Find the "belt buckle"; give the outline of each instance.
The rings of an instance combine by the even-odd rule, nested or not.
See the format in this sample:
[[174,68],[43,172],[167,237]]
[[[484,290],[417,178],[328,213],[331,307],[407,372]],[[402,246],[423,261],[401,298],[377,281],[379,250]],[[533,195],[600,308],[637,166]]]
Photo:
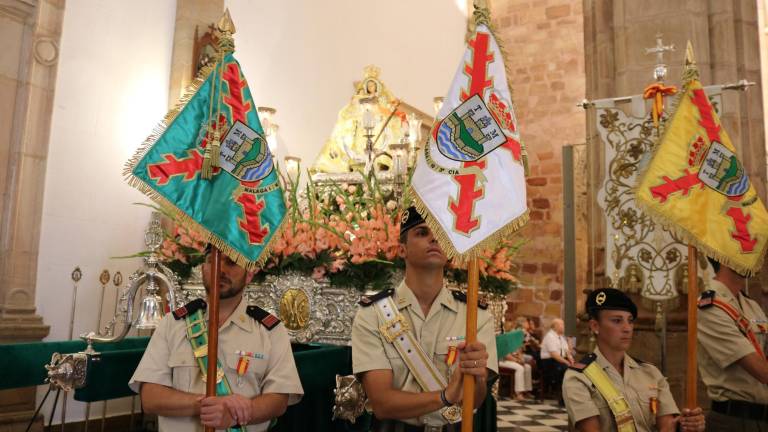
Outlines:
[[195,358],[199,358],[206,357],[208,354],[208,345],[206,344],[200,346],[193,351],[193,355]]
[[443,428],[443,426],[427,425],[425,425],[424,428],[424,432],[442,432]]
[[453,405],[446,407],[441,410],[441,414],[445,420],[452,424],[461,421],[462,411],[460,407],[456,405]]
[[[409,325],[405,320],[403,315],[398,313],[395,318],[386,322],[379,327],[380,332],[389,343],[393,343],[397,338],[409,330]],[[391,328],[398,323],[400,324],[400,328],[390,333]]]

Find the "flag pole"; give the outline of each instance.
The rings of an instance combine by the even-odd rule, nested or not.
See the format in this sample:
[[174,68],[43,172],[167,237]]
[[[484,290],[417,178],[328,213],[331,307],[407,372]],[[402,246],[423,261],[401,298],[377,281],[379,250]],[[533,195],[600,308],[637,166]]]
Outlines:
[[697,248],[689,243],[688,248],[688,295],[687,318],[688,329],[687,340],[687,359],[686,382],[686,406],[690,409],[696,408],[697,404],[697,304],[698,296],[697,271]]
[[[479,270],[477,257],[472,257],[468,264],[468,281],[467,298],[466,329],[465,340],[467,344],[472,343],[477,341],[478,290],[479,290]],[[461,432],[472,432],[473,428],[473,417],[475,389],[475,380],[473,376],[469,374],[463,374],[463,388],[462,421]]]
[[[208,304],[208,355],[206,387],[206,397],[216,396],[217,376],[217,358],[218,336],[219,298],[219,288],[221,251],[213,245],[211,251],[212,257],[211,280],[209,285]],[[214,427],[206,427],[205,432],[214,432]]]

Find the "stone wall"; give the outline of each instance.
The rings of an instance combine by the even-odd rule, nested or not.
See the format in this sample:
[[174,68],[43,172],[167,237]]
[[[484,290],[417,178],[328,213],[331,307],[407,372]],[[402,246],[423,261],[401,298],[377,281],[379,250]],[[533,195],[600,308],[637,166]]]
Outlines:
[[[563,313],[563,197],[562,147],[566,145],[585,143],[585,114],[575,105],[585,97],[584,47],[582,2],[570,0],[493,0],[491,4],[491,14],[496,33],[506,52],[506,63],[523,141],[528,151],[530,170],[527,190],[531,221],[522,233],[529,241],[523,248],[520,258],[520,276],[523,287],[512,294],[507,314],[510,319],[520,315],[543,317],[560,317]],[[577,274],[583,275],[586,264],[584,259]]]

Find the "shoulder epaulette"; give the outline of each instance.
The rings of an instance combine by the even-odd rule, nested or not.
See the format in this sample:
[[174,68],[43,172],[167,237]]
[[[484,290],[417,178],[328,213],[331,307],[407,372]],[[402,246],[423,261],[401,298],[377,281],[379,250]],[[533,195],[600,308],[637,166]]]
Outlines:
[[359,301],[359,306],[366,307],[371,305],[377,301],[384,298],[389,297],[393,295],[395,291],[394,289],[389,289],[385,290],[382,290],[376,293],[368,295],[363,295]]
[[635,362],[642,365],[643,364],[645,364],[653,366],[652,364],[646,361],[640,359],[633,356],[630,356]]
[[707,290],[702,293],[699,298],[698,303],[698,309],[704,309],[710,307],[713,305],[716,293],[714,290]]
[[199,310],[207,308],[207,304],[202,298],[198,298],[177,309],[171,312],[176,320],[184,319],[187,315],[194,313]]
[[596,359],[596,354],[590,353],[584,357],[578,362],[574,363],[574,364],[569,366],[569,368],[578,372],[583,372],[584,369]]
[[[459,290],[450,290],[454,298],[455,299],[463,303],[467,303],[467,298],[466,293]],[[484,310],[488,308],[487,300],[483,297],[478,297],[478,307]]]
[[251,305],[246,308],[246,313],[254,319],[262,324],[266,329],[271,330],[279,324],[280,320],[274,315],[263,309],[255,305]]

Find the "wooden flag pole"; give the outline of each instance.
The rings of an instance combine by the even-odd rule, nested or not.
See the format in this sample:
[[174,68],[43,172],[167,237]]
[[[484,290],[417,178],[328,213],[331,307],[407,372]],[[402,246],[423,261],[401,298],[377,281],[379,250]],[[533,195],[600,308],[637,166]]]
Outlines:
[[[477,341],[478,289],[479,291],[479,269],[477,257],[473,257],[469,262],[468,267],[467,312],[466,315],[466,331],[465,340],[467,344]],[[462,416],[461,432],[472,432],[473,428],[473,418],[475,387],[475,380],[473,376],[468,374],[464,374],[463,379],[463,393]]]
[[[216,396],[217,376],[217,359],[218,337],[219,303],[219,288],[221,251],[213,245],[211,251],[212,257],[211,278],[208,296],[208,355],[206,389],[206,397]],[[206,427],[205,432],[214,432],[214,427]]]
[[687,318],[688,331],[687,344],[686,396],[686,404],[687,408],[692,409],[697,406],[697,310],[698,296],[697,271],[697,251],[695,246],[689,244],[688,249],[688,295]]

